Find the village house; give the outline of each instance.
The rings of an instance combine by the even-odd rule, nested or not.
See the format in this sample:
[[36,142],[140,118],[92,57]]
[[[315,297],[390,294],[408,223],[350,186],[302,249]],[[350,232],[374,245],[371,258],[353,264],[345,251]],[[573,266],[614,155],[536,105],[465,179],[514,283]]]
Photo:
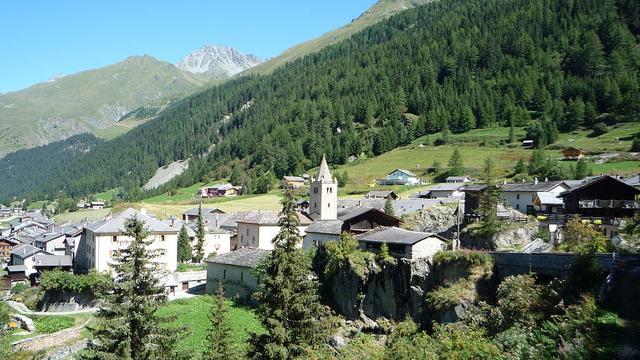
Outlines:
[[248,300],[251,294],[257,289],[260,279],[255,276],[254,270],[263,259],[270,254],[270,251],[256,248],[247,247],[216,256],[215,258],[206,260],[207,268],[206,294],[214,294],[218,288],[220,283],[224,286],[225,294],[228,297]]
[[42,253],[43,254],[48,254],[43,250],[28,244],[21,244],[13,247],[12,251],[10,253],[10,265],[14,267],[14,272],[16,276],[20,276],[18,272],[22,271],[24,275],[23,277],[30,278],[37,272],[35,265],[35,255]]
[[280,183],[280,187],[281,189],[285,189],[294,190],[304,186],[306,181],[305,178],[297,176],[284,176],[281,181]]
[[383,185],[418,185],[422,184],[422,180],[418,178],[415,174],[407,170],[401,169],[396,169],[391,172],[383,179],[377,179],[378,184]]
[[36,271],[34,281],[38,282],[41,274],[46,271],[49,271],[55,269],[59,269],[63,271],[71,272],[73,267],[72,260],[72,256],[68,255],[58,255],[42,253],[34,255],[34,262],[33,266]]
[[465,176],[450,176],[445,179],[446,184],[447,183],[464,183],[471,182],[471,180],[469,177]]
[[382,244],[387,244],[390,255],[399,258],[414,259],[431,257],[437,252],[444,249],[446,240],[440,236],[435,234],[411,231],[395,227],[380,227],[356,236],[362,250],[368,251],[379,252]]
[[157,251],[158,256],[153,260],[159,264],[160,270],[175,271],[177,266],[177,238],[178,230],[147,214],[145,208],[139,212],[130,208],[121,213],[89,225],[85,229],[85,236],[82,236],[87,245],[78,248],[86,248],[86,269],[95,269],[99,271],[110,271],[114,252],[126,247],[131,243],[132,239],[124,234],[126,220],[135,217],[143,221],[148,232],[148,239],[152,240],[149,249]]
[[[207,223],[204,225],[205,235],[204,252],[206,258],[211,254],[219,255],[230,251],[230,232],[221,228],[215,223]],[[164,223],[179,231],[181,230],[182,226],[185,226],[190,242],[191,247],[193,250],[193,254],[195,257],[197,242],[197,223],[194,222],[188,223],[172,218],[167,220],[163,220]]]
[[538,207],[535,203],[536,197],[548,200],[552,197],[556,197],[560,193],[569,189],[569,185],[562,181],[551,181],[539,182],[535,179],[533,183],[511,183],[500,185],[500,202],[514,209],[526,214],[533,214],[537,211],[543,211],[543,205],[551,205],[549,204],[540,204]]
[[34,242],[33,245],[44,250],[49,253],[56,255],[65,255],[67,250],[65,242],[66,236],[64,233],[56,231],[51,233],[45,233],[40,236],[33,238]]
[[10,254],[14,246],[20,244],[18,241],[3,237],[0,237],[0,260],[7,262],[10,260]]
[[577,214],[583,217],[590,217],[604,219],[610,219],[632,217],[636,212],[640,210],[640,201],[638,201],[638,197],[640,190],[622,181],[610,176],[599,176],[588,180],[579,185],[561,193],[558,195],[564,200],[564,212],[567,214]]
[[[279,216],[278,212],[272,211],[260,211],[242,219],[237,221],[237,234],[239,247],[251,247],[266,250],[271,250],[275,247],[272,241],[278,234],[281,228],[278,224]],[[304,236],[307,228],[311,221],[307,216],[301,213],[297,213],[300,223],[298,227],[301,236]]]
[[235,186],[229,183],[225,184],[219,184],[207,187],[200,188],[198,192],[198,196],[202,198],[217,197],[227,197],[241,195],[242,191],[242,186]]
[[393,191],[391,190],[372,190],[366,194],[364,198],[367,199],[379,199],[390,200],[394,200],[398,199],[398,195]]
[[563,149],[561,152],[563,155],[563,160],[579,160],[585,157],[585,153],[584,149],[571,146]]
[[421,198],[428,198],[432,199],[441,198],[462,198],[464,194],[460,189],[466,184],[459,182],[455,183],[447,183],[437,184],[430,188],[422,192],[420,192],[418,196]]

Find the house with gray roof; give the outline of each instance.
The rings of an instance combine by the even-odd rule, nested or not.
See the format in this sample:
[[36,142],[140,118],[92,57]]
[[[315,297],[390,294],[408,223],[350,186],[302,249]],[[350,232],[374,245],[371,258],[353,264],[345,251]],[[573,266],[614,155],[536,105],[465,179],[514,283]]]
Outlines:
[[541,211],[543,207],[535,206],[534,202],[539,193],[547,193],[551,196],[556,196],[571,188],[563,181],[549,181],[541,182],[535,181],[532,183],[511,183],[500,185],[500,201],[506,205],[525,214],[532,214],[536,211]]
[[375,180],[381,185],[418,185],[422,184],[422,180],[418,178],[416,174],[404,169],[395,169],[388,174],[385,178]]
[[[258,211],[242,219],[236,221],[238,225],[237,228],[237,239],[239,247],[252,247],[267,250],[273,250],[274,246],[272,242],[274,238],[278,235],[280,228],[278,224],[279,218],[279,213],[274,211]],[[299,224],[298,229],[301,235],[304,236],[307,228],[312,222],[309,217],[302,213],[296,213],[299,220]]]
[[21,244],[13,247],[12,251],[10,253],[11,258],[10,261],[10,265],[17,266],[15,265],[20,265],[24,266],[25,274],[26,277],[30,277],[37,272],[35,265],[35,258],[37,254],[53,255],[41,249],[32,245],[28,244]]
[[450,183],[445,183],[437,184],[424,191],[419,193],[417,197],[424,198],[434,199],[439,198],[462,198],[465,194],[460,190],[466,184],[462,182],[454,182]]
[[446,184],[447,183],[462,183],[471,182],[471,180],[469,177],[465,176],[450,176],[445,179]]
[[219,255],[212,259],[206,260],[207,266],[207,272],[206,293],[210,294],[214,294],[221,282],[224,286],[226,296],[234,298],[249,299],[250,295],[257,290],[260,280],[254,273],[254,269],[270,254],[270,251],[256,248],[246,247]]
[[159,255],[154,258],[161,270],[175,271],[177,266],[177,240],[178,230],[152,216],[147,214],[145,209],[138,211],[130,208],[122,212],[86,226],[84,235],[81,241],[85,242],[84,247],[82,243],[78,248],[80,252],[83,248],[86,255],[85,266],[78,266],[85,269],[95,269],[99,271],[110,271],[114,252],[127,247],[131,242],[132,238],[124,234],[126,220],[136,217],[143,222],[148,234],[147,239],[152,241],[148,247]]
[[379,227],[368,232],[361,234],[356,237],[362,250],[379,252],[382,244],[387,244],[390,255],[399,258],[415,259],[427,257],[431,257],[437,252],[444,249],[447,240],[436,234],[405,230],[397,227]]
[[390,190],[371,190],[373,191],[370,191],[365,195],[365,199],[379,199],[390,200],[394,200],[398,199],[398,196],[394,191]]

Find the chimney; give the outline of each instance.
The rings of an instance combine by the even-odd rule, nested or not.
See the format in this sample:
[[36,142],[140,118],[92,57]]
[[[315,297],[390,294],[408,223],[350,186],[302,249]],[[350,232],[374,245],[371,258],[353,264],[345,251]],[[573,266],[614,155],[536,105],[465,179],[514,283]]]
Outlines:
[[534,184],[538,184],[538,178],[536,177],[534,177]]
[[140,214],[144,216],[148,215],[147,214],[147,211],[145,207],[142,207],[140,210]]
[[544,180],[546,182],[548,182],[548,178],[546,176]]

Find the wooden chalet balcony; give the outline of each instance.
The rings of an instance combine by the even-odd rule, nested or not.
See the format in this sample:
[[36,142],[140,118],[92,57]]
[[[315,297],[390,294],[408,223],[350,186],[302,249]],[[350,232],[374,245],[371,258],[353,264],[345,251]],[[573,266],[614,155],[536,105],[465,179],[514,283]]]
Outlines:
[[583,200],[579,201],[579,208],[610,208],[633,209],[640,209],[640,201],[628,200],[617,200],[613,199],[607,200],[593,199],[595,200]]

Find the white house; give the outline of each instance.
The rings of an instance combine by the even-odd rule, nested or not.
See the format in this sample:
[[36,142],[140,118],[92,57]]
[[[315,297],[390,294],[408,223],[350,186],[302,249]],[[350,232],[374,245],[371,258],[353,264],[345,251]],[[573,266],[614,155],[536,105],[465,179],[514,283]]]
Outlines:
[[21,266],[19,267],[24,270],[26,277],[29,277],[33,274],[37,272],[35,268],[35,255],[40,254],[49,254],[41,249],[28,244],[21,244],[14,247],[10,254],[11,258],[10,262],[13,267]]
[[418,258],[431,257],[437,252],[443,249],[445,245],[445,239],[436,234],[411,231],[395,227],[381,227],[357,236],[361,249],[365,250],[379,252],[381,246],[386,243],[388,247],[390,255],[400,258],[416,259]]
[[531,211],[529,210],[535,208],[540,211],[542,208],[538,207],[536,208],[534,204],[536,198],[539,192],[545,192],[551,194],[551,196],[556,196],[562,192],[570,189],[569,185],[562,181],[551,181],[539,182],[535,181],[532,183],[516,183],[504,184],[500,186],[500,201],[504,204],[525,214]]
[[387,175],[387,177],[383,179],[377,179],[377,182],[381,185],[419,185],[423,182],[413,173],[407,170],[401,169],[395,169]]
[[35,246],[55,255],[66,255],[66,235],[61,232],[53,232],[51,233],[46,233],[41,236],[35,238],[34,244]]
[[[272,250],[274,247],[272,240],[276,237],[280,230],[278,223],[279,217],[277,212],[273,211],[260,211],[240,220],[237,220],[237,236],[239,247],[248,247],[257,248],[265,250]],[[301,236],[304,236],[307,226],[311,223],[310,219],[301,213],[297,213],[300,221],[299,231]]]
[[158,263],[160,270],[175,271],[177,266],[177,240],[178,230],[153,217],[147,215],[144,209],[139,212],[130,208],[121,213],[89,225],[85,228],[86,254],[87,269],[95,269],[99,271],[110,271],[115,251],[128,247],[133,238],[124,235],[126,221],[134,216],[144,222],[148,235],[147,239],[153,240],[148,248],[157,252],[158,256],[153,259]]
[[254,274],[254,269],[271,251],[254,248],[243,248],[220,255],[207,261],[206,293],[211,294],[215,293],[220,283],[224,285],[225,293],[228,297],[241,298],[246,298],[256,290],[260,281]]

